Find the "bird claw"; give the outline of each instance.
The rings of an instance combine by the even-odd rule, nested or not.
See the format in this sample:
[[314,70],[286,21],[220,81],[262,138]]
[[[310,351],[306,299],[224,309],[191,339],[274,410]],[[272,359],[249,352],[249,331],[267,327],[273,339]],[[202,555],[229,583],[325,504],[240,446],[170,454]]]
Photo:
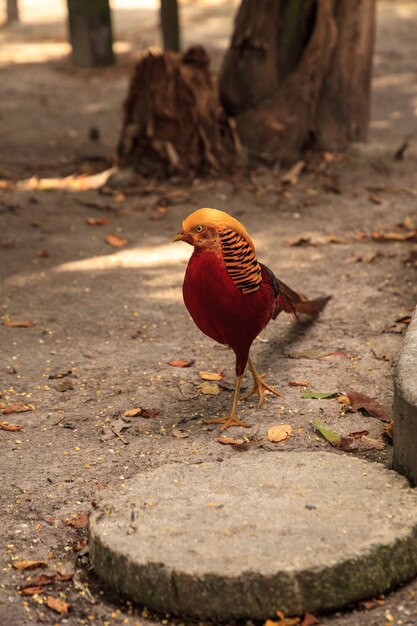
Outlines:
[[258,408],[261,408],[265,400],[265,391],[268,391],[279,397],[282,397],[282,394],[272,387],[265,383],[263,379],[265,375],[258,375],[255,381],[254,387],[248,393],[244,395],[242,399],[245,400],[253,395],[257,394],[259,398],[258,403]]
[[246,428],[251,428],[251,425],[240,421],[238,417],[234,415],[229,415],[228,417],[222,418],[218,418],[206,421],[206,424],[223,424],[220,429],[221,432],[229,428],[234,426]]

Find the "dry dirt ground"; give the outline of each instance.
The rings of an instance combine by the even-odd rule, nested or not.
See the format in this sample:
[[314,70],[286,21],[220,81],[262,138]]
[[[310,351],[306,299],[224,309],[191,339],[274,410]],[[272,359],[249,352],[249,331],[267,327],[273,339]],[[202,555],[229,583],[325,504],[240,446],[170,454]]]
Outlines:
[[[282,183],[280,171],[253,170],[251,177],[211,180],[152,182],[132,190],[70,190],[14,187],[10,182],[33,176],[56,176],[99,171],[111,164],[131,62],[129,55],[122,56],[117,67],[99,72],[74,70],[64,56],[38,63],[35,57],[18,60],[12,56],[27,43],[63,43],[57,29],[39,31],[35,25],[0,33],[11,58],[1,57],[0,174],[3,180],[0,198],[1,314],[3,321],[34,321],[29,327],[0,326],[0,386],[2,407],[23,402],[33,410],[2,415],[2,421],[25,427],[16,433],[0,429],[2,504],[0,512],[1,548],[0,624],[6,626],[37,624],[189,624],[186,620],[148,613],[144,607],[133,607],[103,588],[89,569],[84,516],[106,492],[137,473],[173,461],[183,463],[217,462],[242,454],[248,459],[297,449],[337,451],[313,431],[312,418],[320,417],[343,434],[366,429],[371,437],[380,439],[383,425],[378,419],[356,413],[346,413],[336,400],[303,399],[304,388],[288,386],[290,381],[308,381],[307,390],[342,393],[352,388],[376,398],[391,411],[393,370],[406,324],[395,321],[409,314],[416,301],[416,241],[375,241],[369,235],[374,231],[407,233],[417,224],[417,151],[412,142],[401,161],[392,157],[408,133],[415,132],[417,99],[416,3],[399,2],[379,4],[371,143],[340,160],[335,154],[311,157],[295,185]],[[252,348],[259,367],[283,393],[283,398],[270,397],[259,412],[251,401],[241,404],[241,416],[258,428],[256,438],[261,439],[271,424],[291,423],[294,435],[282,443],[238,449],[218,443],[218,429],[204,421],[226,411],[231,401],[234,355],[198,333],[182,304],[181,283],[190,249],[184,244],[169,244],[186,213],[205,205],[227,210],[243,221],[257,244],[258,256],[292,287],[312,296],[332,294],[334,298],[316,323],[302,326],[283,316],[269,326]],[[416,579],[365,610],[360,604],[336,615],[320,616],[320,623],[331,626],[417,625],[417,583]],[[19,588],[30,574],[34,580],[46,570],[19,570],[13,565],[26,559],[46,561],[52,581],[33,596],[19,594]],[[199,371],[224,372],[217,396],[201,393]],[[390,464],[391,446],[386,438],[384,450],[356,451],[373,462]],[[47,596],[70,603],[68,616],[53,611]],[[104,241],[108,232],[128,240],[121,248],[113,248]],[[219,5],[199,5],[206,19],[218,17]],[[122,420],[123,411],[139,407],[155,410]],[[167,364],[174,358],[195,361],[189,368],[178,368]],[[288,242],[301,236],[317,245],[290,246]],[[89,140],[90,127],[99,129],[100,141]],[[89,225],[86,219],[109,220],[103,225]],[[152,24],[141,40],[156,36]],[[189,19],[199,20],[196,8]]]

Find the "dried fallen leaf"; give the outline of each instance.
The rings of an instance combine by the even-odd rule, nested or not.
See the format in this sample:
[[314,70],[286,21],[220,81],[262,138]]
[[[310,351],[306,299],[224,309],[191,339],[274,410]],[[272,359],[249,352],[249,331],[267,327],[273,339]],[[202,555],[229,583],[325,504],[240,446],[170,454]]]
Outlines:
[[224,374],[216,372],[212,372],[200,371],[198,374],[200,378],[204,380],[213,381],[217,381],[222,380]]
[[157,221],[165,217],[168,211],[168,207],[162,205],[156,207],[151,211],[148,212],[148,218],[154,221]]
[[172,360],[167,364],[173,367],[187,368],[188,367],[192,366],[195,362],[195,360],[180,359],[178,360]]
[[355,440],[351,437],[344,437],[328,426],[325,422],[318,418],[313,420],[313,425],[316,430],[332,445],[336,447],[345,451],[350,451],[353,449],[352,445]]
[[389,423],[384,425],[383,427],[383,431],[392,441],[394,437],[394,421],[390,421]]
[[364,609],[366,610],[370,610],[378,606],[383,606],[385,602],[383,598],[379,599],[376,599],[368,600],[360,602],[360,606]]
[[101,226],[106,225],[109,221],[109,219],[107,218],[100,218],[94,217],[90,217],[86,219],[86,223],[89,225],[97,226]]
[[47,249],[40,249],[36,251],[36,256],[42,258],[48,258],[50,255]]
[[267,435],[267,439],[271,442],[277,443],[285,440],[291,435],[292,431],[292,426],[289,424],[279,424],[273,426],[268,429]]
[[33,595],[42,593],[44,591],[43,587],[40,587],[33,586],[29,587],[25,587],[19,591],[20,595],[25,596],[33,596]]
[[122,238],[117,235],[111,233],[107,233],[109,234],[106,234],[105,239],[106,243],[112,247],[116,247],[116,248],[125,246],[128,242],[128,239]]
[[334,398],[339,396],[339,392],[307,392],[307,391],[302,393],[302,397],[304,398],[317,399],[329,399]]
[[301,352],[296,352],[288,353],[284,356],[294,359],[299,359],[303,358],[315,360],[313,359],[321,359],[331,355],[331,351],[324,351],[316,349],[311,349]]
[[35,577],[30,577],[24,582],[20,586],[21,590],[28,588],[44,586],[48,585],[53,583],[55,579],[55,575],[40,574]]
[[44,604],[54,611],[58,613],[63,615],[67,615],[70,607],[70,604],[64,601],[57,598],[51,596],[47,596],[44,600]]
[[366,449],[371,449],[382,450],[386,448],[385,444],[382,440],[378,439],[371,438],[365,435],[360,438],[360,440]]
[[302,160],[297,161],[287,172],[282,175],[280,179],[282,183],[291,185],[293,186],[297,184],[300,175],[305,166],[305,162]]
[[191,432],[189,431],[180,429],[174,426],[172,429],[172,434],[175,438],[180,439],[186,438],[190,436],[191,434]]
[[75,552],[79,552],[84,549],[87,545],[88,543],[88,539],[87,537],[83,537],[80,542],[79,542],[74,546],[74,550]]
[[72,370],[70,368],[69,370],[57,371],[54,372],[48,375],[48,379],[54,380],[63,378],[72,374]]
[[207,381],[199,385],[200,392],[206,395],[217,395],[221,392],[220,391],[219,385],[215,383],[211,383]]
[[19,570],[34,569],[38,567],[47,567],[48,565],[49,564],[45,561],[37,560],[25,560],[21,561],[17,561],[13,562],[13,566],[14,568]]
[[376,400],[362,393],[351,390],[346,393],[349,399],[351,408],[354,410],[364,410],[371,415],[380,419],[386,422],[391,422],[390,418],[382,404]]
[[314,242],[310,236],[300,236],[298,237],[287,241],[288,245],[292,247],[310,245],[314,246],[318,244]]
[[135,417],[141,414],[142,413],[142,409],[140,408],[133,408],[124,411],[123,416],[126,417],[130,418],[131,417]]
[[289,381],[288,384],[289,386],[294,387],[306,387],[310,384],[309,383],[308,381]]
[[349,433],[349,435],[347,436],[357,439],[369,434],[369,431],[367,430],[363,430],[361,431],[356,431]]
[[32,320],[18,320],[2,319],[2,324],[8,327],[16,328],[19,327],[24,327],[24,328],[33,326],[36,323]]
[[305,614],[302,623],[301,621],[301,626],[315,626],[319,623],[319,619],[311,613],[307,613],[308,614]]
[[410,315],[407,315],[400,317],[395,320],[396,323],[402,323],[407,325],[411,323],[411,321],[412,317]]
[[234,438],[232,437],[225,437],[222,436],[218,437],[217,442],[224,445],[236,445],[240,446],[243,444],[248,442],[243,438],[239,437]]
[[20,402],[15,403],[7,405],[0,403],[0,412],[4,414],[18,413],[23,412],[31,411],[35,408],[33,404],[27,404]]
[[74,386],[72,381],[68,379],[64,380],[61,380],[55,387],[56,391],[63,393],[74,390]]
[[142,408],[142,417],[150,419],[154,418],[160,413],[160,409]]
[[384,255],[378,251],[370,251],[355,256],[349,257],[346,261],[346,263],[357,263],[355,262],[371,263],[378,257]]
[[327,236],[327,239],[328,243],[339,244],[343,245],[347,244],[347,241],[344,239],[334,234],[331,234]]
[[3,430],[11,432],[17,432],[23,430],[24,426],[22,425],[15,424],[11,424],[8,422],[0,422],[0,429]]
[[368,234],[363,231],[357,231],[353,233],[353,238],[357,240],[358,241],[362,241],[368,239]]
[[65,525],[70,526],[76,529],[82,529],[87,527],[88,525],[89,519],[89,515],[85,512],[81,512],[80,514],[70,519],[65,520]]

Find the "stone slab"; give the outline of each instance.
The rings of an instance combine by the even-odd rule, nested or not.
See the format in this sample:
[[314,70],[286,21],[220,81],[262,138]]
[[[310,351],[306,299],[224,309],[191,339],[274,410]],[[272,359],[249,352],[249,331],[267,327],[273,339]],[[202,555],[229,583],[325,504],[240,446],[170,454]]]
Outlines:
[[394,381],[394,439],[393,466],[396,470],[409,478],[413,485],[417,485],[417,308],[406,333],[397,364]]
[[417,492],[409,487],[406,479],[383,467],[351,456],[328,452],[282,452],[257,458],[249,453],[227,461],[195,465],[169,464],[131,479],[124,493],[117,494],[98,505],[90,519],[90,552],[93,566],[99,577],[120,593],[149,608],[218,622],[241,618],[264,619],[281,610],[290,615],[338,608],[358,599],[375,596],[411,577],[417,572]]

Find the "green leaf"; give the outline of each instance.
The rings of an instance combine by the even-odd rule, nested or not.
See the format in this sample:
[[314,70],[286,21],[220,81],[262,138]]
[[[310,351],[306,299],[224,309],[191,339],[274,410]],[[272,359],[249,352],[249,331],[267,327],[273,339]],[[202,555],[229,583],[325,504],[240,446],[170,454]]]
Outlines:
[[344,437],[334,430],[328,426],[325,422],[318,418],[313,420],[313,426],[331,445],[347,452],[353,450],[356,446],[354,438],[350,437]]
[[306,391],[302,393],[302,397],[306,398],[315,399],[328,399],[338,397],[340,394],[337,392],[310,392]]

